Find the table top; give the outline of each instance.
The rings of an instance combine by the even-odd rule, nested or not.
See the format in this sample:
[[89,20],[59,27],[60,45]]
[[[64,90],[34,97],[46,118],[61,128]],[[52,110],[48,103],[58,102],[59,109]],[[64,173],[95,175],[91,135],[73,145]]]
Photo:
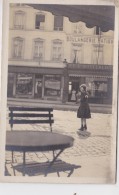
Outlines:
[[6,150],[11,151],[13,150],[14,151],[51,151],[60,149],[64,149],[73,146],[74,138],[73,138],[70,136],[65,135],[57,133],[50,132],[44,131],[17,131],[13,130],[15,131],[7,131],[6,136]]

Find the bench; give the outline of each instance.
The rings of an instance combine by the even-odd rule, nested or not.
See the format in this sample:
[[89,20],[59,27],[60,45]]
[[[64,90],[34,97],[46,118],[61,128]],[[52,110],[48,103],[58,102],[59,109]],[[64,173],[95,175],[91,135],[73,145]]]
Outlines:
[[[23,152],[23,175],[25,175],[25,169],[26,161],[25,156],[26,152],[47,152],[52,151],[53,153],[53,160],[49,162],[49,164],[45,172],[45,176],[46,176],[56,161],[58,157],[65,149],[73,146],[74,139],[70,136],[52,132],[52,124],[54,123],[53,114],[53,109],[51,108],[39,108],[19,107],[9,107],[9,112],[10,110],[9,117],[9,123],[11,127],[11,131],[7,131],[6,136],[6,150],[12,152],[12,163],[14,159],[13,152],[15,151],[19,152]],[[39,129],[36,131],[31,131],[27,130],[17,131],[13,130],[13,128],[15,124],[49,124],[49,127],[50,131],[39,131]],[[53,152],[57,151],[57,153]]]
[[50,130],[52,133],[52,124],[54,123],[53,116],[53,108],[37,108],[21,107],[9,107],[9,116],[10,120],[9,118],[9,123],[11,127],[11,130],[13,130],[13,125],[16,124],[44,124],[42,123],[46,124],[49,124],[50,126]]

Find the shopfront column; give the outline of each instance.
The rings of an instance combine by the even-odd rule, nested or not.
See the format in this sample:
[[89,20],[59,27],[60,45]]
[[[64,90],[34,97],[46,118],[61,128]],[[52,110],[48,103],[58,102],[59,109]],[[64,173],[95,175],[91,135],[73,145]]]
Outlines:
[[64,69],[63,73],[64,77],[64,85],[63,92],[62,103],[66,103],[68,100],[68,87],[69,81],[68,70],[67,65]]

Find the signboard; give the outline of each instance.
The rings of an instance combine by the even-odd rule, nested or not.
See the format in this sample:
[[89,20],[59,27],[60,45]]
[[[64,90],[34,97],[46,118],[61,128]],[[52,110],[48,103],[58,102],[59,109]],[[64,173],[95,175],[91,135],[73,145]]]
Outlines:
[[113,44],[113,37],[101,36],[102,37],[94,36],[84,36],[80,35],[76,36],[72,35],[67,35],[67,41],[71,42],[75,45],[73,46],[81,46],[78,44]]

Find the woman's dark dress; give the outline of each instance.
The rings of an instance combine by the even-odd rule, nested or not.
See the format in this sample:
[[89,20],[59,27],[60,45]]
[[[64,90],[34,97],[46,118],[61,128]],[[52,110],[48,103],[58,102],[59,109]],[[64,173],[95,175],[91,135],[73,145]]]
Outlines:
[[88,95],[87,92],[83,92],[82,94],[81,92],[81,96],[80,99],[81,97],[80,105],[77,112],[77,117],[80,118],[91,118],[91,115],[89,106],[88,102],[88,98],[84,96]]

